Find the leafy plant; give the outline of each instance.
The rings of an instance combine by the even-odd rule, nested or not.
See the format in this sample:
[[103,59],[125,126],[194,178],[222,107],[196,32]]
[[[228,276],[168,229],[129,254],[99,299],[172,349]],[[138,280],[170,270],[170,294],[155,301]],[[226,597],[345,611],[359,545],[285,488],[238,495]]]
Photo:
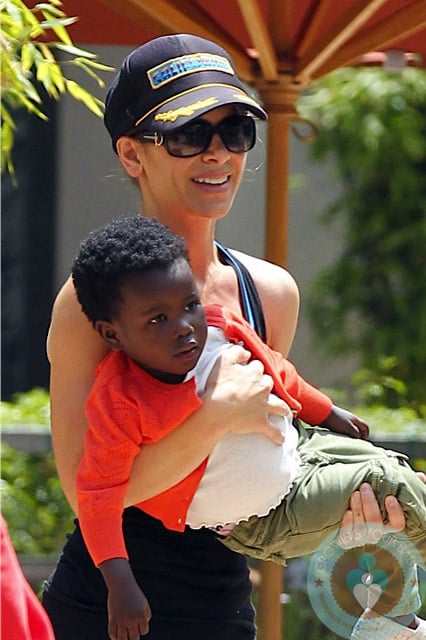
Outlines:
[[38,556],[54,554],[63,546],[66,532],[71,531],[73,515],[60,486],[52,453],[42,454],[17,452],[3,442],[1,456],[1,466],[2,470],[1,491],[2,512],[8,524],[11,539],[17,553]]
[[[42,99],[36,83],[42,86],[50,97],[56,100],[63,94],[67,92],[75,99],[83,102],[88,109],[98,116],[103,116],[103,103],[74,80],[65,77],[63,69],[69,65],[82,69],[102,87],[104,83],[97,71],[111,71],[112,68],[96,61],[96,55],[74,45],[66,28],[76,21],[76,17],[68,17],[60,8],[63,4],[58,0],[48,0],[38,3],[31,9],[21,0],[0,0],[1,31],[0,36],[2,53],[1,60],[1,118],[2,122],[1,161],[1,170],[13,174],[14,169],[11,155],[14,143],[15,121],[11,110],[22,107],[45,121],[47,117],[42,108]],[[51,33],[57,39],[49,40]],[[56,54],[62,55],[60,60]]]
[[377,69],[347,69],[331,74],[313,86],[300,103],[302,114],[317,122],[319,133],[312,145],[313,158],[320,160],[329,155],[334,158],[338,179],[342,187],[341,194],[322,217],[327,225],[338,219],[344,235],[344,245],[336,262],[321,273],[312,289],[310,305],[311,320],[320,345],[334,356],[354,352],[360,355],[362,368],[381,375],[383,362],[391,358],[394,365],[392,377],[406,385],[406,394],[399,394],[399,401],[418,405],[424,396],[424,382],[426,370],[426,281],[424,277],[426,262],[426,182],[424,178],[426,170],[426,71],[407,67],[400,75]]
[[39,388],[35,388],[29,391],[17,393],[13,395],[11,401],[1,401],[0,406],[0,419],[2,424],[33,424],[50,426],[50,405],[49,394],[47,390]]
[[[61,488],[52,451],[46,454],[16,451],[2,441],[1,454],[1,496],[2,512],[7,522],[12,541],[17,552],[26,555],[40,556],[57,552],[63,545],[66,532],[71,530],[73,514]],[[0,415],[2,424],[27,425],[45,425],[46,429],[50,429],[50,416],[49,393],[46,389],[36,388],[26,392],[16,393],[10,402],[1,401],[0,406]]]

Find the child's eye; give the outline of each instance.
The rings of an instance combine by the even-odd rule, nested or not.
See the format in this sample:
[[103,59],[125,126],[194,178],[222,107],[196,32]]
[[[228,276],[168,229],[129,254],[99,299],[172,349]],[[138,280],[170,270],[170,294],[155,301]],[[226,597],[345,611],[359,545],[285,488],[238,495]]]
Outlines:
[[148,324],[152,324],[154,325],[158,324],[166,319],[166,317],[164,314],[160,314],[149,320]]
[[200,306],[201,304],[200,300],[197,299],[190,302],[186,305],[186,310],[190,311]]

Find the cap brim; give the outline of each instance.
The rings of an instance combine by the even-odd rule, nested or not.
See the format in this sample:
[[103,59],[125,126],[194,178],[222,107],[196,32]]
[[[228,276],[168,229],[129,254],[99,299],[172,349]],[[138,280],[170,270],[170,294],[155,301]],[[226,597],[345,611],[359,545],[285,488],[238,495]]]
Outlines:
[[237,87],[223,84],[210,84],[196,87],[181,94],[157,106],[149,113],[142,117],[134,125],[147,131],[157,131],[161,133],[166,133],[182,127],[192,120],[201,116],[212,109],[228,105],[236,105],[246,109],[253,114],[263,120],[267,120],[267,113],[258,103],[246,93]]

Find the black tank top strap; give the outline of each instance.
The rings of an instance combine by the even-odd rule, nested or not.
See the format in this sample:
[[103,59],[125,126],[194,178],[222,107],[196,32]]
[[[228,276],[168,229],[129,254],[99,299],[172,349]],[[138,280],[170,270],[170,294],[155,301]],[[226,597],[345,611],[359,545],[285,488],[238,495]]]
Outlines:
[[216,244],[220,259],[223,263],[233,267],[236,273],[238,282],[240,299],[243,315],[252,328],[258,333],[262,340],[266,342],[266,326],[261,301],[255,284],[246,266],[241,263],[228,249],[216,241]]

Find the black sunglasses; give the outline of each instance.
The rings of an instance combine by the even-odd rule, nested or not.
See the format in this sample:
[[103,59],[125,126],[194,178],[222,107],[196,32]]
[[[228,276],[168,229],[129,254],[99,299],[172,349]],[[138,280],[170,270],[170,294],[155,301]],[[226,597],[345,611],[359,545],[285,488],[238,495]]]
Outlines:
[[176,157],[191,157],[202,153],[208,149],[213,137],[217,133],[228,150],[234,153],[244,153],[252,149],[256,141],[256,128],[254,119],[250,116],[234,114],[226,118],[216,125],[212,125],[208,120],[198,119],[184,126],[177,131],[165,134],[143,132],[135,135],[139,140],[153,142],[158,146],[164,145],[169,155]]

